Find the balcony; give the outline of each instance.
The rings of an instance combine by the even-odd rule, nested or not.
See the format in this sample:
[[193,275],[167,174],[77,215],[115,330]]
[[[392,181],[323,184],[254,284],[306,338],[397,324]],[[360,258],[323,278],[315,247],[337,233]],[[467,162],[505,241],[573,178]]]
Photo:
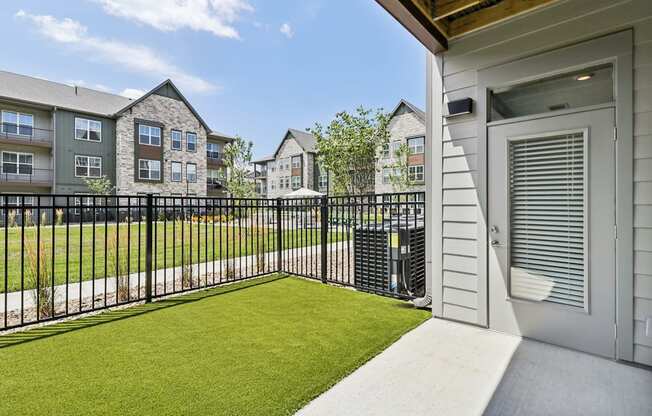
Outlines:
[[218,190],[224,188],[224,178],[213,178],[209,177],[206,179],[207,185],[207,189],[210,190]]
[[19,126],[15,124],[7,123],[0,123],[0,143],[11,144],[27,144],[51,148],[53,141],[53,130],[43,129],[26,126]]
[[223,165],[224,163],[224,156],[222,153],[214,151],[207,151],[207,164],[212,166],[219,165]]
[[15,173],[8,169],[4,169],[0,169],[0,183],[5,184],[33,185],[36,186],[51,186],[53,181],[53,169],[41,169],[31,168],[27,173]]

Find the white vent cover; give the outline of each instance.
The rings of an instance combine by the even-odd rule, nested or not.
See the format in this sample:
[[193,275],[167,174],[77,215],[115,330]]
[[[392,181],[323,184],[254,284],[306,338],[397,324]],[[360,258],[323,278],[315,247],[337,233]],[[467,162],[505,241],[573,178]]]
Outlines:
[[510,291],[512,297],[538,301],[545,301],[577,307],[586,307],[586,256],[587,252],[586,241],[586,131],[573,133],[509,140],[510,212],[510,250],[511,264]]

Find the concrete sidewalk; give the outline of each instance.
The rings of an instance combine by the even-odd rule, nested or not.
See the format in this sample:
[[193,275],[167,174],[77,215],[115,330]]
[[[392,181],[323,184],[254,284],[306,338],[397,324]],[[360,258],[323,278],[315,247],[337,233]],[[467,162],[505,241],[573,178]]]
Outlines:
[[652,415],[652,372],[593,356],[472,326],[435,319],[431,319],[414,330],[310,403],[296,414],[304,416],[363,415],[497,415]]

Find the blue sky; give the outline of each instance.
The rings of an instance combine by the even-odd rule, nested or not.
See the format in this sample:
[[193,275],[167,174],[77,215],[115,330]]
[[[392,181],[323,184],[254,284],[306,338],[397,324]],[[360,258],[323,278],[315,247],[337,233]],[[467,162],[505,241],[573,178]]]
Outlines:
[[133,95],[151,88],[167,77],[172,79],[213,129],[253,140],[256,157],[272,153],[288,127],[304,129],[318,122],[327,123],[337,111],[351,110],[360,105],[391,110],[401,97],[423,107],[425,99],[425,52],[422,46],[373,0],[191,0],[185,8],[175,8],[175,0],[26,0],[8,2],[0,11],[0,35],[4,40],[0,69],[113,92]]

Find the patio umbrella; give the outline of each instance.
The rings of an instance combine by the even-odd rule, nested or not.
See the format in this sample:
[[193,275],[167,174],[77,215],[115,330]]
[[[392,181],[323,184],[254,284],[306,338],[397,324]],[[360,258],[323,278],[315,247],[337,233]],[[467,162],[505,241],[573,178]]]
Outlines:
[[325,194],[316,191],[303,187],[294,191],[283,196],[283,198],[287,198],[308,197],[319,197],[325,195]]

